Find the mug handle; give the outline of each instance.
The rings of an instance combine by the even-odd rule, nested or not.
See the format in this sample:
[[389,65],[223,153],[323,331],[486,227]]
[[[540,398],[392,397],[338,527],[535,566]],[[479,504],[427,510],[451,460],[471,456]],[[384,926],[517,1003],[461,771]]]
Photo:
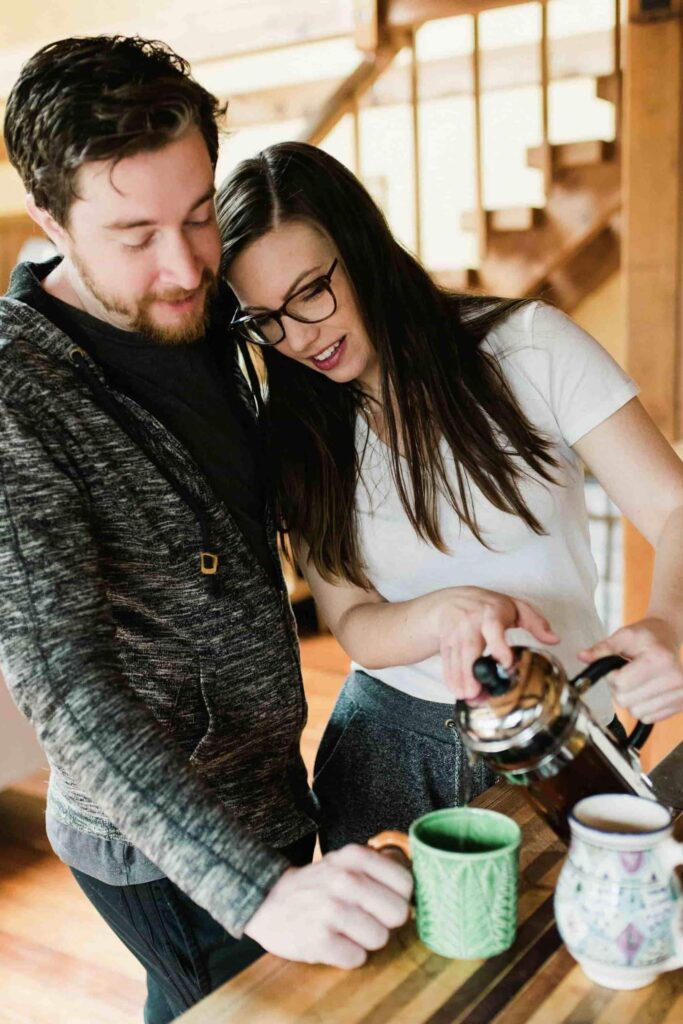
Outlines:
[[410,862],[411,858],[408,835],[403,832],[395,830],[386,830],[368,839],[367,845],[378,852],[397,850]]

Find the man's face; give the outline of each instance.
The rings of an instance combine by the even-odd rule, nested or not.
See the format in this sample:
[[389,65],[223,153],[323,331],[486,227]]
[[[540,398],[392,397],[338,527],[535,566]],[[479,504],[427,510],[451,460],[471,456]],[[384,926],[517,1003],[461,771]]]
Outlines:
[[122,329],[140,332],[160,343],[186,343],[204,335],[208,299],[215,286],[220,257],[220,242],[214,207],[214,173],[205,143],[199,131],[195,129],[158,150],[138,153],[113,165],[108,161],[86,162],[79,171],[76,182],[77,199],[71,205],[61,244],[65,258],[65,272],[86,311]]

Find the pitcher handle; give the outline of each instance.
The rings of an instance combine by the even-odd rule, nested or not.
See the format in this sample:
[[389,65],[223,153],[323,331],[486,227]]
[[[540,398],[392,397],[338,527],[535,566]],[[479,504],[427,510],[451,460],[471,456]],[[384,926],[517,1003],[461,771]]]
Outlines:
[[[593,662],[580,672],[571,682],[581,693],[609,673],[622,667],[628,663],[626,659],[618,655],[608,655]],[[627,739],[627,747],[639,752],[653,729],[652,724],[648,724],[638,721]]]

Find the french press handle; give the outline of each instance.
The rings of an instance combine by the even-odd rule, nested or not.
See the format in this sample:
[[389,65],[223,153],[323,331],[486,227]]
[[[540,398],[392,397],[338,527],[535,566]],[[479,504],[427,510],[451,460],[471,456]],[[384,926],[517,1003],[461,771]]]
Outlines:
[[[576,686],[580,689],[584,687],[586,682],[592,685],[609,673],[628,664],[627,660],[618,655],[608,655],[593,662],[584,669],[571,681],[571,685]],[[627,739],[627,747],[639,751],[647,740],[653,728],[652,724],[646,724],[638,721]]]

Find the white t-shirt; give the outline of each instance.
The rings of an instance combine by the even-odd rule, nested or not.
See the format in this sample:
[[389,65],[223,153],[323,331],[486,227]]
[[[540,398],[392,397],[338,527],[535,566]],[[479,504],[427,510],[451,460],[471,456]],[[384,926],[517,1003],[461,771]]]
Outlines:
[[[492,330],[482,345],[495,355],[520,407],[532,425],[554,442],[558,469],[551,470],[557,483],[547,483],[537,476],[520,481],[521,495],[547,533],[538,536],[519,517],[495,509],[470,479],[473,507],[480,530],[491,547],[486,547],[462,524],[444,498],[440,503],[440,521],[447,554],[419,538],[407,519],[391,475],[389,451],[359,416],[356,441],[362,456],[361,475],[356,494],[361,549],[372,584],[387,601],[398,602],[451,586],[478,586],[528,600],[546,616],[562,641],[551,648],[572,677],[582,666],[576,653],[606,635],[593,602],[598,572],[591,553],[582,464],[570,446],[638,394],[637,386],[592,337],[556,308],[536,302],[520,308]],[[441,659],[438,655],[415,664],[366,671],[399,690],[421,699],[451,703],[454,697],[442,679]],[[603,725],[614,713],[607,686],[601,683],[591,689],[587,700]],[[522,629],[508,630],[509,642],[538,647],[540,643]],[[442,441],[447,466],[454,458]]]

